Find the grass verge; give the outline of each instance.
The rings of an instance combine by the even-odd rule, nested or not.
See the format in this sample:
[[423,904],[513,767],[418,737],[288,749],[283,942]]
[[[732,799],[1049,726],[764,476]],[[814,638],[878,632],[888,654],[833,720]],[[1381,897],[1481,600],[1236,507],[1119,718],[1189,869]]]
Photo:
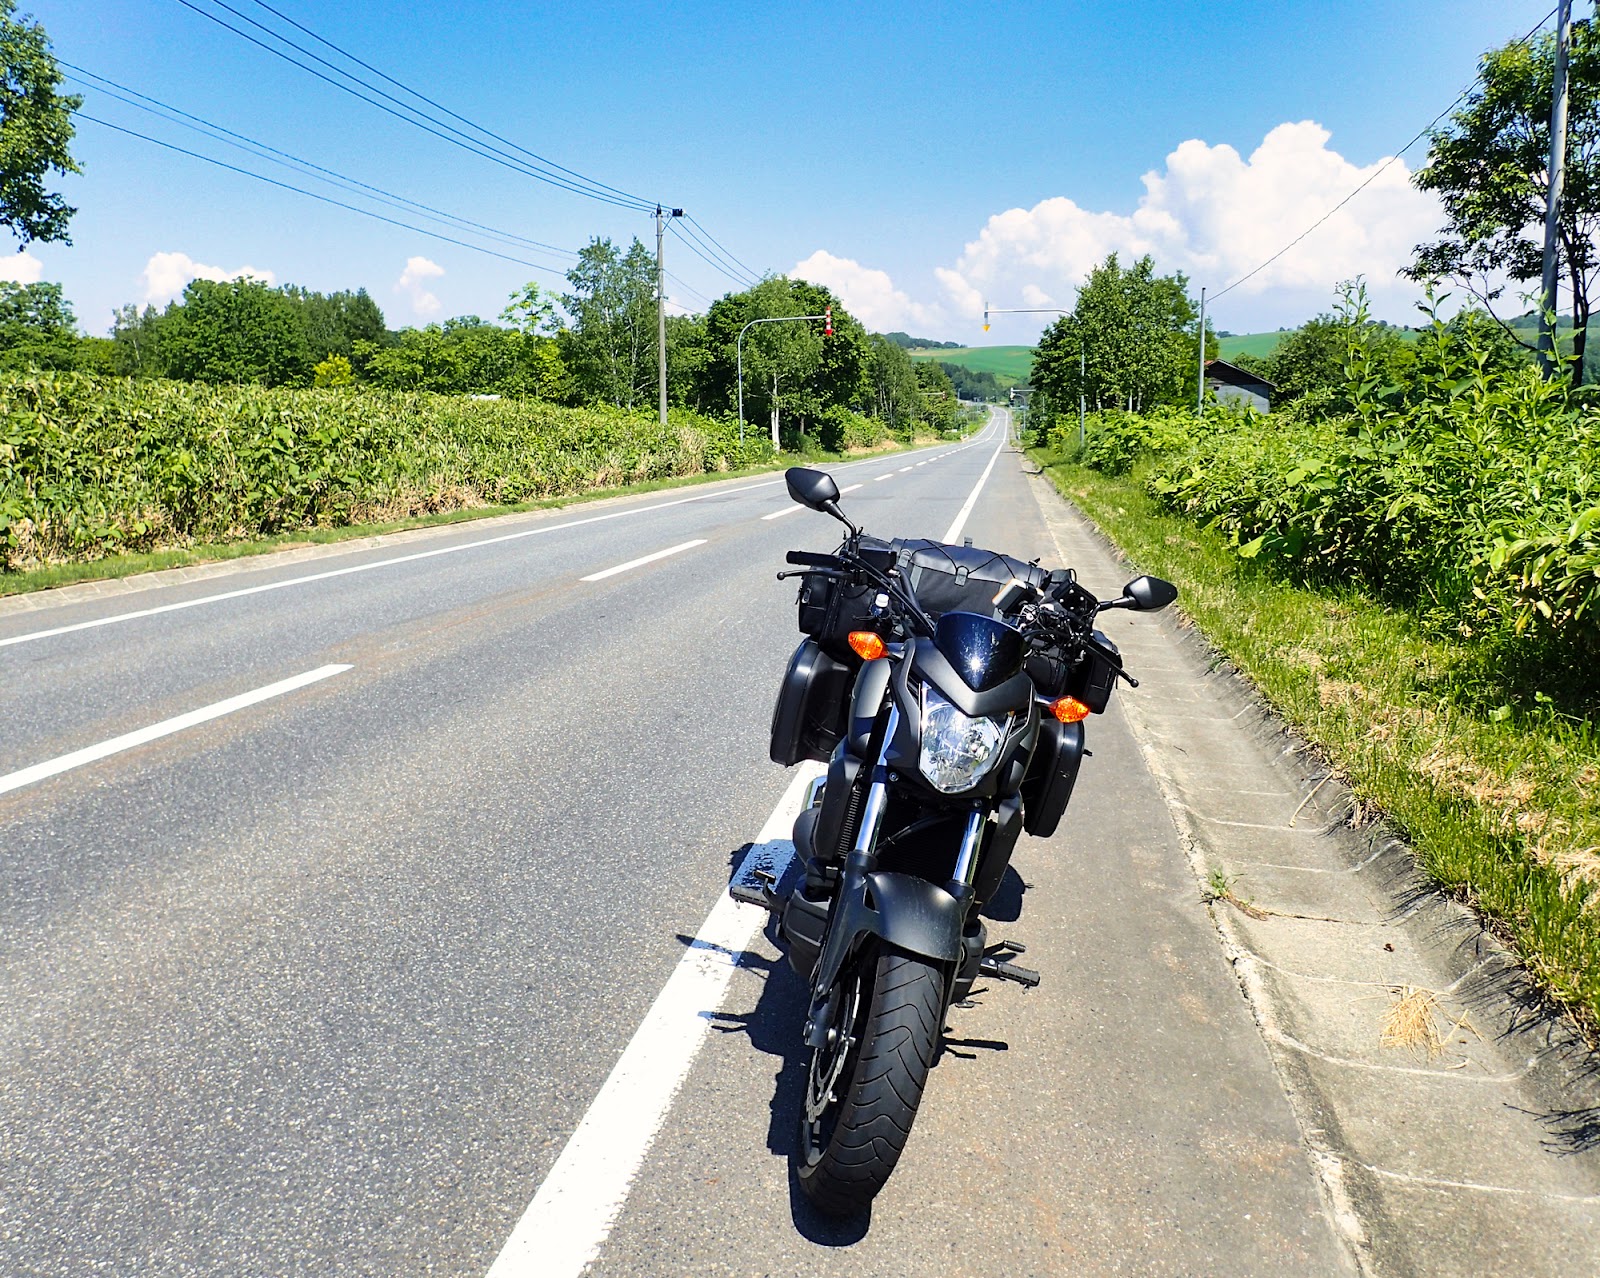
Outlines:
[[287,531],[269,536],[197,544],[148,552],[113,555],[89,561],[53,564],[21,572],[0,572],[0,598],[83,582],[116,579],[149,572],[253,556],[305,546],[327,544],[414,529],[462,523],[504,515],[571,506],[604,499],[760,475],[797,464],[824,465],[852,461],[875,452],[889,453],[929,444],[920,438],[915,444],[892,443],[867,452],[837,455],[816,453],[781,457],[770,464],[731,471],[696,474],[595,489],[515,504],[467,506],[386,522],[317,527]]
[[1116,479],[1035,451],[1055,485],[1143,570],[1168,578],[1180,587],[1180,606],[1210,641],[1248,677],[1281,717],[1324,752],[1364,804],[1378,807],[1411,844],[1423,869],[1439,884],[1472,907],[1520,957],[1540,986],[1573,1012],[1593,1039],[1600,1022],[1600,737],[1593,722],[1566,717],[1546,703],[1521,713],[1504,706],[1486,714],[1480,688],[1463,697],[1461,688],[1480,665],[1470,645],[1427,634],[1417,620],[1352,590],[1330,591],[1296,586],[1236,554],[1221,536],[1158,507],[1143,488],[1143,467]]

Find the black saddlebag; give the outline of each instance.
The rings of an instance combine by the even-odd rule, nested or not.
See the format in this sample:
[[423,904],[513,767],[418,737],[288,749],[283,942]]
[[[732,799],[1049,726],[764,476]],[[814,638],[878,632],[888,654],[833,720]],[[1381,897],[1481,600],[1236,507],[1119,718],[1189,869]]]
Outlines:
[[[861,663],[847,644],[851,631],[874,631],[888,639],[891,621],[875,612],[874,605],[879,590],[876,586],[851,584],[825,570],[802,575],[797,601],[799,631],[814,638],[825,654],[854,668]],[[890,544],[870,537],[862,537],[860,547],[861,556],[881,571],[886,571],[895,561]]]
[[1041,720],[1039,738],[1021,788],[1023,804],[1023,827],[1031,836],[1048,837],[1054,834],[1072,794],[1084,750],[1083,723],[1062,724],[1050,715]]
[[786,767],[803,760],[827,761],[846,729],[854,668],[830,657],[815,639],[807,638],[796,649],[786,670],[772,714],[770,752],[773,761]]

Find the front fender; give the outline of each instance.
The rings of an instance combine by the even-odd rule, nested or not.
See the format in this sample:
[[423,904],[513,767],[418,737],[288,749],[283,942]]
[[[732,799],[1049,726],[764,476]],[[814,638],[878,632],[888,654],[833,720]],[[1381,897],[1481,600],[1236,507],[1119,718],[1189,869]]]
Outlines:
[[864,875],[859,892],[841,894],[813,983],[814,992],[825,992],[834,984],[846,957],[868,936],[876,936],[896,948],[942,963],[957,964],[963,959],[962,933],[966,903],[934,884],[909,874],[876,870]]

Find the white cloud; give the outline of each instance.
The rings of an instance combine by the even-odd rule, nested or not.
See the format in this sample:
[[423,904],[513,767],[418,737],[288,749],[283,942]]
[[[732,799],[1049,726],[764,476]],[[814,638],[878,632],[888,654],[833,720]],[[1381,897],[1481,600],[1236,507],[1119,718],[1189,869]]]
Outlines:
[[1260,325],[1297,322],[1331,306],[1335,284],[1365,275],[1378,313],[1403,320],[1419,289],[1395,275],[1411,259],[1413,245],[1431,237],[1443,221],[1436,196],[1414,189],[1405,163],[1356,165],[1327,146],[1331,134],[1313,121],[1279,124],[1246,159],[1231,146],[1188,139],[1167,156],[1164,169],[1143,175],[1144,192],[1132,214],[1089,211],[1063,195],[993,215],[954,266],[935,273],[953,309],[974,318],[984,306],[1070,306],[1080,281],[1113,250],[1127,262],[1149,252],[1161,271],[1181,270],[1213,292],[1249,271],[1299,235],[1375,173],[1371,185],[1261,272],[1239,286],[1229,311],[1247,313]]
[[863,266],[854,260],[837,257],[820,249],[792,268],[789,275],[828,287],[839,297],[845,308],[871,330],[882,331],[928,327],[942,322],[942,308],[916,303],[904,292],[896,288],[887,272]]
[[246,265],[230,270],[194,261],[187,254],[174,252],[158,252],[149,259],[141,275],[147,303],[158,303],[171,300],[179,296],[190,281],[197,278],[220,282],[249,277],[270,285],[276,281],[272,271]]
[[0,256],[0,279],[21,284],[28,284],[39,282],[42,277],[44,266],[42,261],[24,250],[16,253]]
[[413,312],[419,317],[426,317],[437,313],[441,308],[441,302],[425,285],[425,281],[443,277],[446,273],[443,267],[423,256],[414,256],[407,259],[406,266],[394,287],[395,291],[409,298]]

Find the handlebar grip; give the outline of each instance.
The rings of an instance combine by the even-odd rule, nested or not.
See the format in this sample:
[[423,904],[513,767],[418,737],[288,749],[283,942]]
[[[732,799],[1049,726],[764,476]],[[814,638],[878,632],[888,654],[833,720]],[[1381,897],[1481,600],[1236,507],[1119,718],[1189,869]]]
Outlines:
[[829,554],[790,550],[786,555],[786,563],[804,566],[828,568],[840,566],[840,561],[837,556]]

